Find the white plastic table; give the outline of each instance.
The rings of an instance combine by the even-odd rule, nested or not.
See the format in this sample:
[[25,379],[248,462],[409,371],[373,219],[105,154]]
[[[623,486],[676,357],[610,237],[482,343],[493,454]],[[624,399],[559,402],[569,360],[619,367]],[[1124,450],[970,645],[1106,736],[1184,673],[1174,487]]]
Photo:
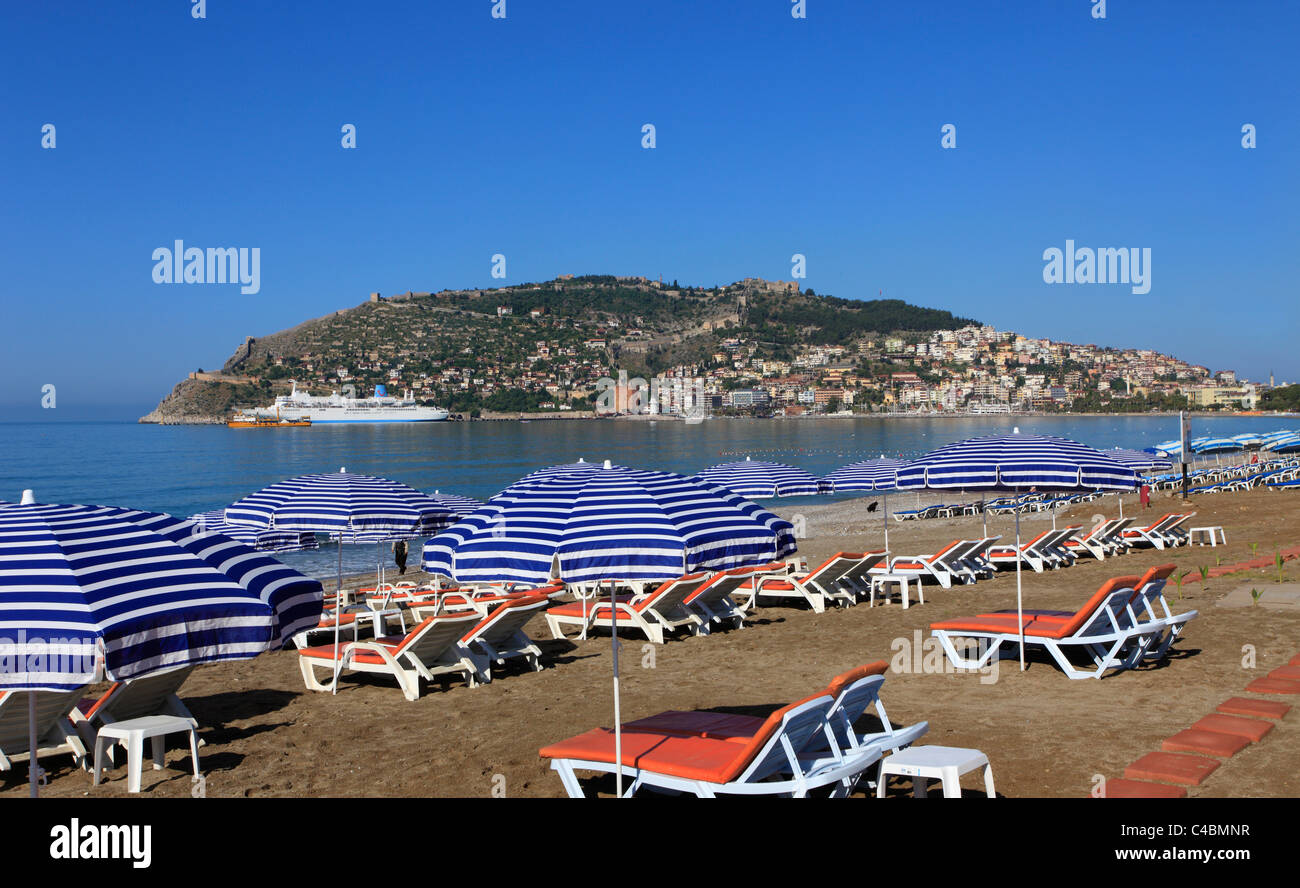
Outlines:
[[995,797],[994,780],[987,756],[979,750],[939,746],[913,746],[882,759],[877,789],[877,797],[884,797],[888,774],[912,777],[914,798],[926,798],[928,794],[926,785],[929,778],[941,778],[944,798],[961,798],[960,776],[983,766],[986,795],[990,798]]
[[1189,543],[1204,545],[1207,538],[1210,545],[1215,548],[1221,542],[1226,545],[1226,534],[1221,526],[1203,526],[1190,528],[1188,532]]
[[[910,604],[909,583],[913,576],[905,574],[872,574],[869,588],[870,606],[874,607],[875,598],[878,591],[885,595],[885,587],[890,584],[895,584],[899,586],[901,593],[901,602],[904,610],[908,609]],[[919,603],[924,604],[923,586],[920,576],[915,576]]]
[[140,793],[144,740],[151,739],[155,771],[163,768],[166,734],[188,732],[194,777],[200,777],[197,733],[191,721],[183,717],[162,715],[144,717],[115,722],[100,728],[96,738],[93,783],[99,785],[105,749],[111,741],[120,741],[126,744],[128,763],[128,792]]

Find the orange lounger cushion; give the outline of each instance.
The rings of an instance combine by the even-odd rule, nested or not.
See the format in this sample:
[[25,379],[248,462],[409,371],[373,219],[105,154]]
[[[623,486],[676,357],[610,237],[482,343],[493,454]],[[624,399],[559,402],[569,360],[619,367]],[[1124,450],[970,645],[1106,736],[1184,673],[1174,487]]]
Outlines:
[[[300,649],[298,652],[300,656],[323,660],[334,661],[335,648],[333,644],[328,644]],[[357,649],[351,657],[354,662],[379,665],[385,662],[379,653],[369,649]],[[338,646],[341,658],[349,645],[345,643]],[[394,651],[396,647],[389,647],[390,651]]]
[[670,734],[682,736],[697,736],[709,739],[731,740],[751,738],[761,727],[766,720],[760,717],[718,712],[669,710],[656,715],[623,724],[623,731],[628,732]]
[[[735,779],[778,729],[786,713],[796,707],[824,696],[819,694],[794,702],[772,713],[752,736],[721,739],[653,733],[622,732],[622,765],[686,779],[723,784]],[[539,750],[542,757],[586,760],[613,764],[615,760],[615,736],[612,730],[599,728]]]
[[[610,607],[608,599],[603,599],[597,602],[573,602],[556,605],[547,609],[548,613],[559,616],[580,617],[591,617],[594,611],[598,616],[609,618]],[[615,598],[619,603],[628,604],[633,598],[628,595],[620,595]],[[640,611],[641,608],[633,604],[633,609]]]

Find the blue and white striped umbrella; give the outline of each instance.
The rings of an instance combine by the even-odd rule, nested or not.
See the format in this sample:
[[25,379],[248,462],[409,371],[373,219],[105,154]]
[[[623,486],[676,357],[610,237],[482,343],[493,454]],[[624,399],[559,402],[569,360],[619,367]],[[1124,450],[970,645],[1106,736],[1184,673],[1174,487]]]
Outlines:
[[1181,454],[1182,450],[1182,444],[1181,440],[1174,440],[1166,441],[1155,445],[1155,449],[1170,456],[1176,456]]
[[897,470],[908,464],[906,460],[887,458],[883,456],[876,459],[857,462],[842,467],[824,476],[822,480],[832,492],[858,491],[880,491],[897,489]]
[[[1133,490],[1139,482],[1135,472],[1097,450],[1072,440],[1049,436],[1021,435],[1017,430],[1013,435],[972,438],[936,449],[901,468],[898,473],[898,489],[918,489],[1021,490],[1029,488]],[[1017,617],[1023,628],[1023,605],[1021,581],[1021,561],[1017,558]],[[1020,546],[1020,511],[1015,511],[1017,550]],[[1020,649],[1020,669],[1024,670],[1024,640],[1022,627]]]
[[515,483],[464,520],[427,541],[422,551],[425,570],[461,581],[543,583],[556,576],[567,583],[613,580],[634,581],[669,579],[686,573],[765,563],[796,551],[792,526],[766,510],[722,488],[670,473],[617,467],[584,469]]
[[294,634],[318,623],[322,609],[322,586],[271,558],[220,534],[196,533],[195,523],[167,515],[113,507],[80,505],[2,504],[0,516],[0,689],[72,690],[105,676],[116,681],[182,665],[245,658],[282,646]]
[[780,463],[753,460],[748,457],[743,461],[731,462],[709,467],[697,473],[695,477],[707,483],[723,487],[745,498],[768,498],[786,496],[816,495],[819,491],[817,479],[804,469]]
[[278,552],[297,551],[318,548],[318,543],[314,534],[306,532],[297,532],[265,530],[242,525],[229,524],[225,519],[223,509],[190,515],[190,520],[195,522],[201,531],[209,533],[218,533],[249,546],[257,551],[273,551]]
[[1261,435],[1254,433],[1242,433],[1230,436],[1232,440],[1246,447],[1261,445],[1265,441]]
[[1032,487],[1052,489],[1132,489],[1139,484],[1135,472],[1099,451],[1075,441],[1057,437],[1014,434],[973,438],[938,448],[909,463],[898,471],[898,489],[911,489],[1024,490]]
[[346,542],[369,542],[428,534],[455,523],[459,516],[427,495],[402,483],[379,477],[351,473],[341,470],[337,473],[306,475],[271,484],[226,508],[225,517],[229,523],[277,530],[323,533],[342,538]]
[[455,515],[462,517],[471,513],[484,505],[483,501],[465,496],[453,494],[445,494],[436,489],[430,496],[434,502],[444,507]]
[[1263,434],[1259,436],[1262,443],[1266,444],[1279,439],[1288,438],[1298,433],[1294,430],[1278,430],[1273,432]]
[[1172,470],[1172,461],[1143,451],[1119,448],[1107,450],[1101,452],[1122,465],[1138,472]]
[[1242,449],[1242,444],[1229,438],[1223,438],[1203,437],[1189,442],[1189,448],[1195,453],[1202,453],[1221,452]]
[[1296,450],[1300,450],[1300,433],[1292,433],[1286,436],[1281,436],[1274,438],[1264,445],[1264,449],[1275,452],[1291,452]]

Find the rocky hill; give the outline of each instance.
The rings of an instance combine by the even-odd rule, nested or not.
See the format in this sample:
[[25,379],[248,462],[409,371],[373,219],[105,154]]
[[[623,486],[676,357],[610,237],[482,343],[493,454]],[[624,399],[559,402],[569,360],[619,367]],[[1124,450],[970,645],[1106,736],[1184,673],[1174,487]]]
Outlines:
[[568,276],[551,281],[484,290],[450,290],[379,297],[270,335],[246,339],[224,365],[223,374],[239,377],[237,384],[216,377],[184,380],[143,422],[221,422],[237,407],[266,405],[294,379],[317,395],[350,385],[361,396],[382,382],[395,394],[407,387],[420,399],[460,412],[524,412],[587,408],[594,380],[624,370],[633,375],[651,375],[671,366],[711,362],[728,341],[740,338],[760,342],[765,356],[787,360],[805,345],[845,344],[875,333],[918,333],[975,323],[938,310],[917,307],[895,300],[856,301],[801,292],[794,283],[751,279],[720,287],[683,287],[638,277]]

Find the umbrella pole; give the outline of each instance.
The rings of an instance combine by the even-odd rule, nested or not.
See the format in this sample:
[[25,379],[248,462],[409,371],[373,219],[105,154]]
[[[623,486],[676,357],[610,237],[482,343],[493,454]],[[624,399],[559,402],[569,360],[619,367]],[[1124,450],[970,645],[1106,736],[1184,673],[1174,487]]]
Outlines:
[[337,584],[334,621],[334,649],[333,653],[334,671],[331,693],[337,694],[337,683],[341,670],[339,657],[340,647],[340,623],[341,619],[343,590],[342,583],[342,534],[340,530],[338,538]]
[[616,605],[614,580],[610,580],[612,644],[615,740],[616,778],[616,795],[621,798],[623,794],[623,784],[621,746],[621,723],[619,673],[617,623],[618,609]]
[[39,794],[39,776],[40,770],[38,762],[37,749],[37,703],[35,690],[28,690],[29,737],[29,789],[31,798],[37,798]]
[[887,490],[882,492],[882,496],[883,502],[882,506],[884,527],[884,546],[887,553],[889,551],[888,530],[889,526],[888,500]]
[[1020,550],[1021,545],[1020,534],[1020,515],[1018,507],[1015,512],[1017,561],[1016,562],[1017,596],[1017,610],[1020,640],[1020,665],[1021,671],[1025,671],[1025,662],[1024,655],[1025,649],[1023,615],[1023,608],[1021,578],[1021,564],[1023,556]]
[[980,510],[982,518],[983,533],[982,534],[983,538],[987,539],[987,514],[983,494],[981,491],[980,504]]

